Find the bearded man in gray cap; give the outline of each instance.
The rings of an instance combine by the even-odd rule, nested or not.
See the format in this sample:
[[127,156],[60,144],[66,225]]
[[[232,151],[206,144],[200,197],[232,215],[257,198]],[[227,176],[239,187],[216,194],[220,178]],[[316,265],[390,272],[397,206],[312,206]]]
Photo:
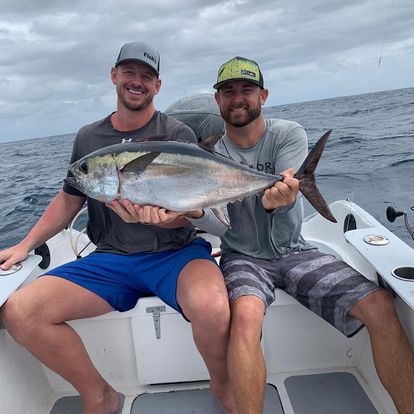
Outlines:
[[[121,402],[118,394],[104,379],[91,363],[81,339],[65,321],[98,316],[114,310],[126,311],[134,307],[142,293],[156,295],[191,321],[194,339],[211,375],[211,391],[227,413],[235,413],[230,391],[226,363],[226,354],[230,316],[226,289],[221,272],[212,258],[210,244],[196,235],[194,227],[187,221],[187,217],[199,218],[204,212],[175,213],[153,206],[132,205],[128,200],[114,201],[110,205],[88,198],[89,225],[87,234],[97,247],[96,251],[83,258],[54,269],[12,295],[2,308],[1,316],[9,333],[44,364],[67,380],[77,389],[84,403],[82,414],[112,414],[120,410]],[[110,74],[118,94],[116,111],[101,120],[80,129],[74,143],[71,163],[100,148],[134,139],[157,135],[167,135],[171,140],[196,142],[196,137],[189,127],[155,109],[153,99],[162,86],[159,78],[160,58],[158,51],[145,43],[135,42],[124,45]],[[20,243],[0,253],[0,261],[4,270],[26,258],[29,252],[69,225],[88,197],[66,183],[34,227]]]

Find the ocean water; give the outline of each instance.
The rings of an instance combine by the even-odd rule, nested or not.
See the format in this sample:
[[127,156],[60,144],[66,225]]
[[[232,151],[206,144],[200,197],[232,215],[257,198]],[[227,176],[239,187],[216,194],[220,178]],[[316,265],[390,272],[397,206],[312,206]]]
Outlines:
[[[294,120],[303,125],[308,133],[310,148],[327,129],[334,129],[316,172],[318,187],[328,203],[336,200],[349,198],[358,204],[410,245],[414,244],[404,226],[402,218],[388,224],[385,214],[386,208],[391,205],[400,210],[408,210],[410,221],[414,227],[414,212],[408,209],[414,205],[414,88],[395,90],[265,108],[265,116]],[[1,158],[0,173],[0,249],[14,244],[23,238],[41,215],[48,204],[61,187],[65,176],[75,134],[68,134],[0,144]],[[312,206],[305,205],[306,215],[313,212]]]

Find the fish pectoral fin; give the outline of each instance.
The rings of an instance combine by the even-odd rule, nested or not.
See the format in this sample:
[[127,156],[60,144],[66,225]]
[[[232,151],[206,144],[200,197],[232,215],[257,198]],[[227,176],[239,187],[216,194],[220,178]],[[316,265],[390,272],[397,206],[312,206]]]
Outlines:
[[216,217],[217,217],[219,221],[223,223],[226,227],[231,228],[229,215],[228,214],[227,205],[221,205],[219,206],[211,207],[211,210]]
[[124,173],[127,172],[132,172],[136,173],[143,172],[160,154],[160,152],[152,152],[144,155],[140,157],[136,158],[123,166],[122,170],[120,171]]

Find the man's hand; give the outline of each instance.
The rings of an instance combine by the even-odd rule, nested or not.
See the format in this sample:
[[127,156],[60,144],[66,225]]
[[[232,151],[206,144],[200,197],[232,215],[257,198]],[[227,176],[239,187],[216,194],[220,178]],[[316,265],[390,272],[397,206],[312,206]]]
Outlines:
[[8,270],[11,266],[24,260],[28,257],[29,251],[25,247],[20,244],[11,247],[7,249],[0,251],[0,269],[4,270]]
[[290,205],[294,202],[299,191],[299,181],[295,178],[293,178],[295,171],[290,168],[282,173],[283,181],[279,181],[273,186],[265,191],[262,199],[262,203],[265,209],[270,210]]
[[185,218],[186,216],[196,218],[201,217],[203,214],[202,210],[198,211],[199,210],[188,212],[180,212],[168,211],[160,207],[148,205],[143,206],[138,204],[133,204],[128,200],[123,200],[119,201],[115,200],[110,204],[107,204],[108,209],[109,208],[121,217],[126,223],[139,223],[143,224],[156,225],[167,228],[176,228],[189,225],[189,222]]

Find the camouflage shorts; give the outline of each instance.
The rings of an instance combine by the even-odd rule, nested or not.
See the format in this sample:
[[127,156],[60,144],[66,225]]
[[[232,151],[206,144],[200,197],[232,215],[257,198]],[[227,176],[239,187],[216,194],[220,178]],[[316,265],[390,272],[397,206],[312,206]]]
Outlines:
[[220,264],[225,280],[231,303],[241,296],[252,295],[261,298],[267,308],[274,300],[274,288],[280,288],[332,325],[347,336],[352,336],[363,326],[359,320],[348,315],[348,311],[357,303],[371,293],[380,289],[376,284],[366,278],[344,262],[331,255],[322,253],[316,250],[290,253],[274,261],[261,260],[238,254],[228,254],[223,257]]

